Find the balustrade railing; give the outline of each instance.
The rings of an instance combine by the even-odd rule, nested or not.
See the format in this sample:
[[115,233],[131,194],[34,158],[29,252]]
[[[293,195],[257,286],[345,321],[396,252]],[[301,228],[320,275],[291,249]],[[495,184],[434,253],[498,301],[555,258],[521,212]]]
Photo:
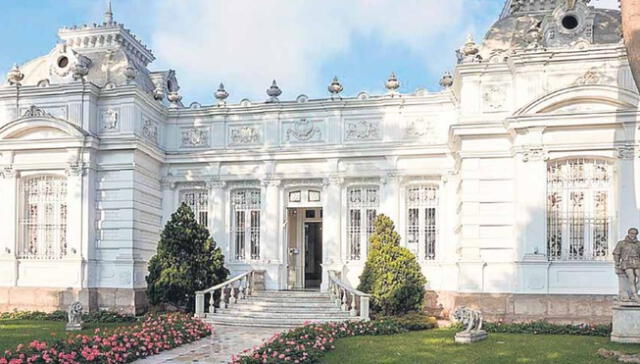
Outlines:
[[[195,317],[205,317],[205,302],[208,302],[208,306],[207,313],[212,314],[216,313],[216,308],[227,308],[232,303],[237,303],[239,299],[244,299],[248,296],[252,295],[254,291],[254,277],[255,271],[251,270],[210,288],[196,292],[195,313]],[[219,296],[215,293],[219,291]]]
[[349,286],[340,279],[335,271],[328,271],[329,283],[328,289],[332,300],[342,311],[349,312],[351,317],[358,317],[362,320],[368,321],[370,319],[369,314],[369,303],[371,295],[359,291]]

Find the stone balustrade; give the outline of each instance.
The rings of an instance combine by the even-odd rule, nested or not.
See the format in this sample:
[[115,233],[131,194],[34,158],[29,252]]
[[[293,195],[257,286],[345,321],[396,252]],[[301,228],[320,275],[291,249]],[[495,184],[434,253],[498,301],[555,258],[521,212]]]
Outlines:
[[264,272],[252,270],[239,275],[222,283],[202,291],[196,291],[195,316],[201,318],[205,318],[205,302],[208,302],[208,308],[207,313],[212,314],[216,313],[216,302],[220,308],[228,308],[229,304],[234,303],[238,303],[238,299],[246,299],[247,296],[251,296],[256,290],[264,289],[264,286],[259,283],[261,276]]
[[328,287],[331,298],[342,311],[349,312],[351,317],[358,317],[362,320],[367,321],[370,319],[369,314],[369,303],[371,295],[362,292],[351,287],[340,279],[336,271],[328,271],[329,285]]

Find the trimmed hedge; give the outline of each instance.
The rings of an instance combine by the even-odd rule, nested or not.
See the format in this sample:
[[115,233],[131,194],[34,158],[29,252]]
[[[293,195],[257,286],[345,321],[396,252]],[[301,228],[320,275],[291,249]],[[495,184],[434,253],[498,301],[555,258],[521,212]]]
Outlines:
[[[60,310],[59,310],[48,313],[39,311],[24,311],[0,312],[0,320],[28,320],[51,321],[67,321],[67,312]],[[97,311],[95,312],[86,313],[82,315],[83,321],[87,323],[119,323],[134,322],[138,321],[138,318],[132,315],[109,311]]]
[[437,321],[435,317],[426,314],[422,312],[411,312],[406,314],[397,316],[385,316],[377,317],[377,319],[382,320],[389,320],[398,323],[400,326],[409,331],[416,331],[423,330],[432,329],[437,327]]
[[570,335],[598,336],[602,337],[606,337],[610,336],[612,328],[611,324],[605,325],[591,325],[587,324],[565,325],[554,324],[544,321],[536,321],[532,322],[520,323],[484,322],[483,327],[487,332],[500,333],[532,334],[536,335],[541,334]]

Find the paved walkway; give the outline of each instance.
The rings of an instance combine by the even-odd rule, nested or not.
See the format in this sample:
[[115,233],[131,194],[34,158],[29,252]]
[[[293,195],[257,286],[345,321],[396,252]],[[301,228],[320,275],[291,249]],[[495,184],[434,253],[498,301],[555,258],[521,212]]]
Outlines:
[[202,339],[196,342],[143,359],[134,362],[134,364],[184,363],[199,364],[207,363],[208,364],[228,363],[232,355],[240,354],[245,349],[254,347],[275,334],[286,330],[286,329],[231,326],[216,326],[213,335]]

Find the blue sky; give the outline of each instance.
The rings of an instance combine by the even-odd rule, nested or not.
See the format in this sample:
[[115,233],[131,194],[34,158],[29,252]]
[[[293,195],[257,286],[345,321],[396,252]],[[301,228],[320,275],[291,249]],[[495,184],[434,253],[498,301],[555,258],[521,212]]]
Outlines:
[[[275,77],[283,91],[282,99],[291,100],[303,93],[313,98],[327,96],[326,87],[335,74],[339,77],[345,88],[344,95],[351,96],[363,90],[372,93],[382,93],[384,82],[391,71],[395,71],[402,83],[401,92],[412,92],[420,87],[437,92],[440,75],[455,66],[455,51],[470,32],[479,41],[500,13],[505,0],[168,0],[113,0],[115,20],[123,23],[154,51],[157,60],[149,66],[151,70],[176,69],[185,105],[195,100],[204,104],[213,104],[213,93],[221,81],[225,82],[232,103],[244,98],[261,101],[266,98],[265,91]],[[0,72],[5,75],[13,63],[22,63],[49,52],[57,42],[56,31],[61,27],[102,21],[106,0],[1,0],[0,18],[5,34],[0,39]],[[616,0],[600,0],[600,5],[609,6]]]

